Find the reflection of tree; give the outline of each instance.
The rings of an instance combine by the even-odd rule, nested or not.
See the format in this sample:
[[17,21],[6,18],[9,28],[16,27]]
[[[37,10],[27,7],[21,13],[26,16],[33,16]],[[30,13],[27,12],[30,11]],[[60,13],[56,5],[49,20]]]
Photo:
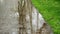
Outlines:
[[[46,24],[44,20],[39,14],[36,9],[32,6],[31,1],[32,0],[19,0],[18,5],[19,18],[19,27],[20,25],[19,30],[19,34],[51,34],[51,32],[50,27]],[[33,18],[36,20],[35,23],[36,23],[34,27]],[[37,19],[35,19],[33,14],[35,14],[36,18]],[[36,12],[37,14],[34,13]],[[37,11],[35,11],[35,10],[36,10]],[[33,16],[32,17],[32,15],[33,15]],[[39,16],[40,16],[40,17],[39,18]],[[27,18],[26,19],[26,17],[27,17]],[[28,20],[27,21],[27,19],[28,19]],[[35,29],[35,27],[36,27],[36,28]],[[40,30],[40,28],[41,28],[41,29]],[[47,29],[48,29],[48,30],[47,31]]]
[[[19,16],[20,16],[19,20],[20,21],[19,24],[20,24],[20,26],[23,26],[19,28],[21,33],[22,32],[22,34],[24,34],[24,33],[27,34],[26,32],[27,32],[26,29],[27,27],[26,27],[26,23],[30,23],[31,26],[30,27],[31,27],[31,32],[32,32],[32,11],[31,11],[31,4],[30,4],[31,3],[30,0],[20,0],[18,3],[20,4],[18,6],[19,8],[18,8]],[[30,16],[30,21],[29,22],[26,22],[26,15],[29,13],[29,16]],[[27,9],[29,9],[27,10]],[[29,27],[29,26],[28,26]],[[22,30],[22,31],[21,30]]]

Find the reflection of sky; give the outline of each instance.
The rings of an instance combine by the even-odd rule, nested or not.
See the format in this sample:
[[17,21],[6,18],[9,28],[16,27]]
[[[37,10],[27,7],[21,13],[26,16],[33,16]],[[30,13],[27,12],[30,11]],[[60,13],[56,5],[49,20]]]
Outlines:
[[3,1],[4,0],[0,0],[1,4]]
[[[36,8],[33,7],[33,9],[32,10],[33,12],[32,12],[32,28],[34,33],[35,32],[35,34],[36,34],[37,29],[40,29],[42,27],[43,23],[45,23],[45,22],[41,14],[37,12]],[[29,21],[30,21],[30,17],[29,17],[29,14],[26,15],[26,21],[27,21],[27,32],[30,34],[31,33],[31,26]],[[37,17],[37,13],[38,13],[38,17]],[[38,25],[38,28],[37,28]],[[38,19],[37,19],[38,18]]]
[[[39,29],[41,28],[44,22],[44,20],[41,14],[39,13],[38,12],[36,9],[36,8],[33,7],[32,19],[33,30],[34,28],[36,32],[36,29]],[[38,17],[37,14],[37,12],[38,13]],[[37,27],[38,25],[38,28]]]

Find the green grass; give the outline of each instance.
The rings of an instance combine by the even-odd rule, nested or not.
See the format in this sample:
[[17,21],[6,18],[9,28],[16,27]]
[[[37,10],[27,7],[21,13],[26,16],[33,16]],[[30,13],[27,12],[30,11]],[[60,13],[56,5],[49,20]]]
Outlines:
[[44,18],[47,23],[52,27],[54,34],[60,34],[60,0],[32,0],[32,2],[36,8],[37,8]]

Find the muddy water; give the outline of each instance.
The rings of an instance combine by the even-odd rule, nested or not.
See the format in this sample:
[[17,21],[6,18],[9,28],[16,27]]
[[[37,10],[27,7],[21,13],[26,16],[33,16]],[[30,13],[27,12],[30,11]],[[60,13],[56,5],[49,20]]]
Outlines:
[[18,11],[17,7],[18,9],[18,0],[0,0],[0,34],[17,34],[18,30],[18,16],[19,18],[18,14],[19,16],[17,9]]

